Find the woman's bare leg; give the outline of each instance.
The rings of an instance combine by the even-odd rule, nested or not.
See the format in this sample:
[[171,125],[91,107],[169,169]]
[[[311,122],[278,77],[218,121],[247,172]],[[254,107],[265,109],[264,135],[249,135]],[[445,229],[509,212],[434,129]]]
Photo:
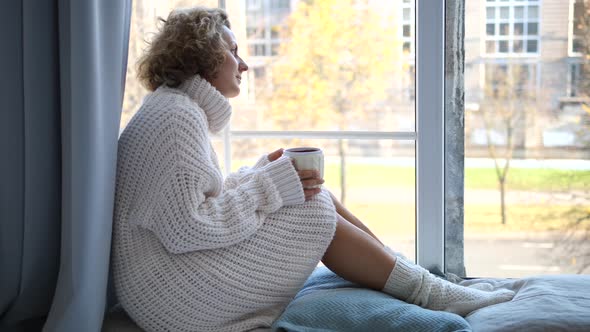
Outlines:
[[322,262],[332,271],[345,279],[363,286],[377,290],[382,290],[395,265],[396,258],[385,251],[384,247],[378,240],[356,226],[338,214],[338,218],[336,230],[333,240],[322,258]]

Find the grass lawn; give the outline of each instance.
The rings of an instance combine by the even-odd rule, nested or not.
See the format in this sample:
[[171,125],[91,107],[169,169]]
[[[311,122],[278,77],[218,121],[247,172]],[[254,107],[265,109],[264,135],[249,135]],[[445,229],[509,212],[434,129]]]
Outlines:
[[[490,202],[490,204],[469,204],[465,206],[465,233],[501,232],[517,232],[548,231],[562,229],[575,218],[567,211],[577,208],[576,215],[583,213],[590,214],[589,208],[558,205],[508,205],[508,221],[506,225],[501,224],[499,204]],[[389,202],[387,197],[377,197],[376,201],[370,197],[365,197],[363,203],[348,200],[346,205],[378,234],[414,234],[415,208],[413,204]],[[527,169],[511,168],[509,173],[507,190],[542,191],[540,192],[567,191],[573,189],[590,191],[590,171],[577,171],[546,169]],[[364,189],[371,196],[371,189],[388,188],[413,188],[415,184],[414,168],[387,165],[349,164],[347,166],[347,189]],[[465,189],[497,190],[497,181],[494,168],[470,168],[466,170]],[[337,189],[339,182],[339,163],[326,164],[325,175],[326,183],[330,188]]]
[[[547,169],[535,169],[511,168],[508,174],[508,188],[515,190],[550,191],[556,191],[574,189],[590,189],[590,171],[578,171]],[[351,188],[360,187],[412,187],[415,183],[414,168],[383,165],[348,164],[347,169],[347,176],[346,181]],[[465,189],[498,189],[498,182],[494,168],[468,168],[465,172]],[[325,171],[326,182],[338,184],[340,171],[338,164],[327,164]]]
[[[535,169],[513,168],[508,170],[508,185],[510,189],[519,190],[548,191],[558,191],[572,189],[590,189],[590,171],[559,170],[553,169]],[[466,168],[465,181],[466,187],[472,189],[498,189],[498,183],[495,169],[484,168]]]

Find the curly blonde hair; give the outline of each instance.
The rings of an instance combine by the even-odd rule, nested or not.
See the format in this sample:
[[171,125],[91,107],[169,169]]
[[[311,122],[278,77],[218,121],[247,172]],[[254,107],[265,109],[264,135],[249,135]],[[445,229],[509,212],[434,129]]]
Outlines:
[[176,10],[170,13],[167,20],[159,18],[164,24],[160,27],[159,31],[150,43],[148,49],[138,61],[137,67],[139,80],[148,90],[153,91],[163,84],[172,87],[176,87],[189,78],[197,74],[207,78],[215,77],[225,58],[225,52],[228,46],[223,37],[223,27],[231,28],[227,14],[223,9],[213,8],[196,7],[191,9],[181,10]]

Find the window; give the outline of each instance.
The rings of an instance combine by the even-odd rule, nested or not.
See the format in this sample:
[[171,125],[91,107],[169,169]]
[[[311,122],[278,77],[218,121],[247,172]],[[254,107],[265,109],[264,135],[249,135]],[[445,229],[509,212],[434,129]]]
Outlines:
[[402,51],[406,57],[405,60],[405,64],[406,64],[403,77],[404,83],[402,84],[406,87],[404,95],[409,101],[415,101],[415,19],[415,0],[404,0],[401,5],[402,23],[401,29],[403,45],[402,46]]
[[537,84],[536,80],[537,68],[536,64],[507,64],[487,63],[485,66],[485,89],[484,93],[486,97],[499,99],[498,98],[508,99],[515,98],[530,98],[535,96]]
[[[543,17],[539,16],[542,1],[465,1],[465,25],[472,27],[479,25],[487,43],[482,50],[477,29],[466,29],[465,42],[465,130],[464,238],[466,275],[473,277],[519,277],[542,274],[590,273],[590,265],[588,239],[581,235],[589,230],[587,208],[590,204],[590,163],[588,159],[590,148],[590,117],[583,87],[589,85],[583,69],[581,56],[567,57],[572,46],[567,40],[573,30],[562,29],[550,30],[558,26],[564,27],[571,18],[573,6],[544,11]],[[544,27],[551,32],[552,42],[544,44],[544,53],[539,52],[539,33]],[[479,21],[478,17],[486,17],[485,30]],[[587,19],[587,14],[578,15],[580,20]]]
[[[247,0],[246,7],[246,20],[247,42],[250,56],[261,57],[267,57],[276,55],[281,41],[280,31],[284,27],[285,19],[291,11],[290,0]],[[228,11],[231,11],[231,6],[228,6]],[[227,5],[231,5],[230,0]]]
[[290,7],[290,0],[274,0],[272,1],[271,2],[271,8],[274,9],[289,9]]
[[248,11],[252,11],[261,10],[262,6],[261,7],[262,1],[263,0],[246,0],[246,10]]
[[263,43],[250,43],[249,46],[248,51],[249,49],[249,54],[253,56],[263,56],[267,55],[266,49],[267,51],[267,45]]
[[415,18],[414,11],[415,9],[414,0],[411,1],[406,1],[402,2],[401,8],[402,12],[402,32],[403,48],[403,52],[409,55],[414,55],[414,45],[415,23]]
[[[444,22],[442,1],[417,9],[414,1],[402,0],[405,15],[398,2],[384,0],[379,2],[350,0],[326,0],[315,4],[329,4],[317,30],[308,30],[312,25],[301,6],[313,3],[300,1],[289,1],[291,11],[284,11],[287,2],[276,4],[279,14],[272,16],[270,1],[222,0],[231,18],[245,18],[246,22],[241,26],[233,20],[234,30],[239,43],[251,52],[246,58],[251,68],[242,84],[243,91],[257,90],[255,99],[248,92],[232,100],[234,115],[230,127],[214,143],[225,171],[232,170],[274,147],[309,144],[325,147],[329,175],[327,184],[337,194],[344,196],[347,203],[384,241],[425,266],[444,269],[443,200],[443,130],[440,115],[443,108],[443,40]],[[212,1],[169,1],[138,0],[134,4],[126,91],[122,129],[148,92],[138,86],[133,65],[144,47],[143,39],[155,30],[156,17],[145,14],[152,13],[165,17],[172,8],[194,5],[213,6]],[[299,14],[299,30],[283,40],[282,28],[273,36],[273,27],[281,26],[286,16],[296,23]],[[422,36],[419,43],[415,43],[414,12],[429,18],[420,20]],[[326,75],[338,75],[322,82],[321,76],[308,73],[312,69]],[[410,25],[410,36],[403,36],[403,24]],[[268,57],[274,45],[280,45],[275,57]],[[273,103],[267,99],[269,95],[284,98]],[[421,101],[419,111],[413,98],[406,96],[414,96]],[[403,52],[404,41],[408,45],[411,53]],[[318,13],[317,7],[307,13]],[[401,79],[404,75],[419,76]]]
[[584,36],[589,28],[590,23],[590,19],[588,18],[586,5],[585,5],[583,0],[570,0],[570,22],[571,28],[570,47],[570,51],[572,55],[579,56],[584,50],[584,45],[585,43]]
[[569,65],[568,78],[568,82],[567,97],[577,97],[583,95],[582,85],[585,81],[583,76],[584,70],[584,65],[579,62],[574,62]]
[[532,0],[524,1],[507,1],[497,0],[495,1],[486,1],[485,6],[485,50],[487,54],[501,55],[506,56],[520,56],[525,55],[538,54],[539,50],[539,39],[540,5],[539,1]]

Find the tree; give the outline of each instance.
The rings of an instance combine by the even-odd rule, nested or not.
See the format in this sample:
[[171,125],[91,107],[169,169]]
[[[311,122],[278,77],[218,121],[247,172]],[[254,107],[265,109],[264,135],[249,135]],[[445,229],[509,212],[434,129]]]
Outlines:
[[486,78],[485,95],[481,114],[486,136],[486,142],[489,155],[494,160],[496,179],[497,177],[500,196],[501,224],[507,224],[507,210],[505,201],[507,181],[510,167],[510,163],[514,156],[515,148],[519,145],[523,145],[523,139],[525,123],[527,113],[534,112],[537,105],[537,100],[534,88],[529,88],[529,74],[527,65],[502,65],[498,66],[489,66],[486,71]]
[[[302,1],[290,16],[281,36],[288,41],[281,44],[278,56],[271,67],[272,77],[272,88],[266,99],[270,107],[268,116],[276,127],[283,130],[304,128],[308,130],[323,128],[338,130],[351,130],[356,125],[365,123],[371,110],[383,107],[384,103],[394,103],[392,90],[402,68],[401,61],[402,44],[398,32],[394,10],[384,10],[371,5],[368,0],[330,0],[314,1]],[[346,141],[339,140],[338,148],[341,161],[341,175],[342,200],[345,201]]]
[[[590,272],[590,208],[587,203],[590,201],[590,180],[588,177],[580,176],[580,171],[554,180],[557,181],[562,181],[569,184],[569,188],[559,195],[554,198],[555,201],[567,201],[569,208],[559,216],[568,221],[568,223],[557,239],[557,244],[556,249],[560,249],[556,258],[556,263],[568,262],[570,266],[574,268],[576,273]],[[548,220],[556,217],[552,215],[545,215],[544,218]]]
[[[563,238],[559,243],[577,268],[578,274],[590,270],[590,248],[586,245],[590,240],[590,209],[587,204],[590,200],[590,183],[587,178],[570,178],[568,183],[582,184],[582,190],[568,190],[571,194],[570,201],[578,202],[565,212],[564,217],[570,221]],[[582,101],[581,105],[582,113],[579,120],[580,124],[579,139],[583,142],[585,150],[590,148],[590,102],[590,0],[577,0],[574,5],[574,27],[575,43],[574,48],[581,54],[580,59],[581,69],[576,89]]]

